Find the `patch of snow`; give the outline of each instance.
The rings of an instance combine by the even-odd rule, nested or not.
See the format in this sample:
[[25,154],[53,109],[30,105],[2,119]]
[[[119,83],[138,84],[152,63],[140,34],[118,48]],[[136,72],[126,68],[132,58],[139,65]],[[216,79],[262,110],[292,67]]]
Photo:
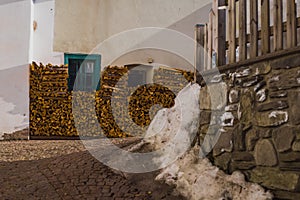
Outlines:
[[252,200],[254,199],[259,200],[272,199],[273,195],[269,192],[266,192],[262,187],[257,184],[246,182],[243,173],[236,171],[231,175],[227,175],[216,167],[212,165],[208,159],[199,159],[198,154],[200,148],[195,147],[174,163],[162,171],[156,178],[156,180],[161,180],[166,182],[167,184],[175,186],[177,191],[188,199],[190,200],[209,199],[235,199]]
[[199,107],[200,90],[200,86],[197,84],[190,84],[180,91],[175,100],[175,106],[169,109],[164,109],[160,110],[154,118],[150,125],[144,138],[144,142],[152,144],[153,149],[156,150],[163,149],[163,155],[157,158],[154,162],[161,166],[166,166],[166,163],[173,159],[174,160],[183,155],[190,147],[199,129],[200,105]]
[[[143,142],[147,142],[155,150],[163,147],[168,143],[172,143],[171,147],[167,153],[172,157],[177,156],[177,160],[163,169],[160,174],[155,179],[164,181],[168,184],[175,186],[178,192],[189,200],[210,199],[237,199],[250,200],[254,199],[259,200],[272,199],[272,194],[265,191],[262,187],[257,184],[246,182],[243,174],[239,172],[235,172],[231,175],[227,175],[216,167],[211,164],[209,160],[200,158],[201,151],[201,147],[197,146],[193,147],[189,146],[183,154],[179,156],[177,148],[186,148],[194,138],[198,130],[198,122],[200,121],[199,98],[200,87],[197,84],[189,85],[181,91],[175,101],[175,106],[170,109],[164,109],[159,111],[150,125],[145,138]],[[231,112],[227,112],[222,116],[224,120],[234,118]],[[153,159],[152,161],[160,164],[162,160]],[[219,131],[226,131],[220,127]]]
[[4,133],[8,133],[8,134],[18,130],[22,130],[24,128],[28,126],[28,122],[26,122],[26,116],[24,116],[20,114],[12,114],[11,111],[13,111],[15,107],[15,105],[11,103],[4,101],[1,97],[0,100],[0,124],[0,137],[1,139]]

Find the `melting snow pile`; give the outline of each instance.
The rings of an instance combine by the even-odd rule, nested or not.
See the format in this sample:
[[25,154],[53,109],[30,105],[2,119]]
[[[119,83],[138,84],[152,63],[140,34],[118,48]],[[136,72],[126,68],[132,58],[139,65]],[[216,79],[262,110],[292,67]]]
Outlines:
[[[174,185],[179,193],[191,200],[206,199],[258,199],[272,199],[271,193],[267,192],[260,186],[256,184],[246,182],[243,174],[239,172],[235,172],[231,175],[227,175],[216,167],[211,164],[208,159],[199,159],[199,147],[189,148],[198,130],[199,116],[200,116],[199,103],[200,87],[196,84],[188,84],[178,95],[175,101],[175,107],[168,109],[163,109],[158,112],[148,129],[144,142],[149,143],[154,150],[164,149],[161,157],[154,160],[158,165],[162,167],[166,166],[156,179],[165,181],[167,184]],[[176,162],[169,162],[172,160]],[[169,163],[173,164],[167,165]]]

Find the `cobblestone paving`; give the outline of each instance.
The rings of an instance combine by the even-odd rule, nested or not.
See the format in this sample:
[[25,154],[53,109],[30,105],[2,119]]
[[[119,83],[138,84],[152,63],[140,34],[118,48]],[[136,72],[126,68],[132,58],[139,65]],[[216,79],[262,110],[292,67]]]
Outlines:
[[0,142],[0,199],[80,199],[119,200],[132,199],[136,200],[145,199],[164,199],[175,200],[184,198],[172,195],[173,188],[161,183],[154,182],[155,172],[144,174],[129,175],[127,178],[115,173],[110,169],[92,157],[84,148],[80,141],[23,141],[19,142]]

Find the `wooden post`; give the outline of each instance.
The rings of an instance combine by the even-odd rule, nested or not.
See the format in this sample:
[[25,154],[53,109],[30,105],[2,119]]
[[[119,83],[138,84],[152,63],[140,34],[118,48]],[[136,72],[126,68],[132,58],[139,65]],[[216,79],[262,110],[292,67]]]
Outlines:
[[208,70],[208,61],[207,63],[208,59],[208,26],[209,25],[205,24],[204,31],[204,70]]
[[273,11],[274,25],[273,24],[274,28],[273,30],[274,36],[274,51],[282,50],[283,48],[283,4],[282,0],[274,0],[274,7]]
[[262,49],[262,55],[264,55],[270,53],[270,9],[269,0],[261,0],[261,27]]
[[217,56],[217,66],[221,66],[226,64],[226,0],[218,0],[218,5],[217,24],[217,29],[218,27],[217,36],[217,50],[216,48]]
[[287,0],[287,48],[291,48],[297,45],[297,36],[296,11],[296,5],[295,0]]
[[246,4],[246,0],[239,0],[239,61],[242,61],[247,59],[247,21],[246,14],[247,16]]
[[204,43],[205,29],[205,25],[203,24],[197,24],[195,28],[196,42],[196,57],[195,55],[196,61],[196,72],[203,72],[204,70]]
[[251,0],[250,3],[250,58],[256,58],[258,55],[258,0]]
[[208,58],[207,62],[208,62],[207,68],[210,69],[212,68],[212,60],[213,44],[213,24],[214,14],[212,10],[211,10],[209,14],[208,32]]
[[229,56],[228,54],[229,59],[229,63],[235,63],[236,61],[236,0],[229,0],[229,6],[228,10],[229,16],[228,24],[229,28]]

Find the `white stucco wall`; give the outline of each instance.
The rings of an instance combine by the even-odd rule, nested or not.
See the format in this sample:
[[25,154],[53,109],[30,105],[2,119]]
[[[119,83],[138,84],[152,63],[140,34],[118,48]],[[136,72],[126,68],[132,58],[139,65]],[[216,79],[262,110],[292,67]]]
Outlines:
[[[54,49],[55,51],[75,53],[91,53],[93,49],[93,53],[98,53],[102,54],[102,66],[113,63],[113,64],[147,63],[147,59],[150,57],[157,63],[178,67],[186,61],[174,60],[174,56],[167,58],[159,53],[152,51],[142,51],[132,56],[126,56],[121,63],[119,58],[133,50],[136,52],[135,45],[146,42],[147,46],[152,39],[153,35],[148,35],[144,38],[140,37],[144,33],[136,33],[138,36],[127,36],[122,41],[117,44],[114,42],[109,42],[104,46],[102,46],[96,50],[94,48],[104,41],[111,40],[111,37],[136,29],[141,29],[145,27],[156,27],[168,29],[179,32],[192,40],[191,44],[187,47],[189,56],[193,65],[194,47],[193,41],[194,35],[194,26],[198,23],[204,23],[208,21],[208,16],[211,0],[190,0],[186,1],[178,0],[153,0],[149,1],[143,0],[87,0],[83,1],[79,0],[55,0],[55,20]],[[174,43],[182,43],[182,41],[177,41],[173,40]],[[161,38],[162,43],[165,38]],[[181,48],[185,48],[183,43]],[[114,63],[115,59],[119,60]],[[179,63],[178,66],[173,65]]]
[[30,45],[31,14],[31,0],[22,0],[16,1],[4,1],[0,2],[0,25],[1,29],[0,34],[0,138],[3,133],[9,133],[28,126],[29,122],[28,115],[29,117],[29,97],[28,93],[29,89],[29,75],[28,71]]
[[54,65],[58,65],[63,64],[64,60],[63,59],[63,54],[58,52],[54,52],[53,49],[54,22],[54,13],[55,11],[54,0],[36,0],[34,4],[33,20],[36,22],[37,26],[36,30],[32,32],[32,61],[39,62],[46,64],[50,63]]

